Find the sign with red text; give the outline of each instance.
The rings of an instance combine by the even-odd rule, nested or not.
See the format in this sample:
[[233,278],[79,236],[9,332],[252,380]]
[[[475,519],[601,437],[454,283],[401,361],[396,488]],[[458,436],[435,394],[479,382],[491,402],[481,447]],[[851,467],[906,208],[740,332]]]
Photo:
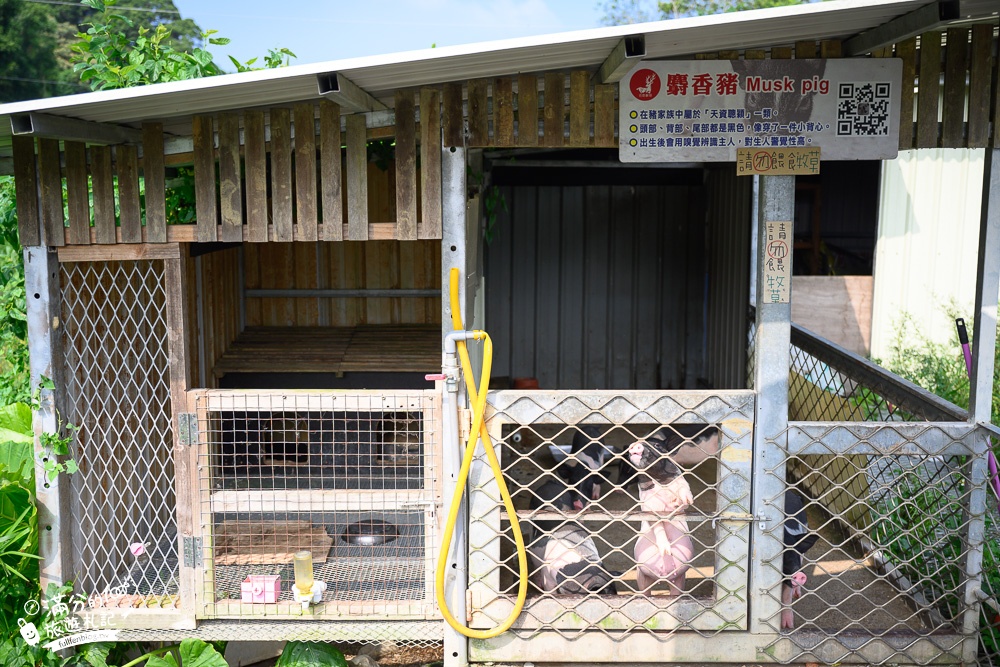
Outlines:
[[798,60],[678,61],[641,62],[621,80],[619,95],[620,160],[624,162],[675,162],[736,161],[738,149],[821,148],[824,160],[892,159],[897,155],[902,67],[900,59],[806,59]]

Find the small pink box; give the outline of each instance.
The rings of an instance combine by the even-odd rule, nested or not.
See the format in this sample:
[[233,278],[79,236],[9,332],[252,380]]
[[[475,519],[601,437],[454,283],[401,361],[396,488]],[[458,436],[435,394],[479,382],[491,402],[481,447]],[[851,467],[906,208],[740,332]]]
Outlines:
[[280,575],[249,575],[241,584],[241,601],[247,603],[273,603],[277,602],[280,595],[281,585]]

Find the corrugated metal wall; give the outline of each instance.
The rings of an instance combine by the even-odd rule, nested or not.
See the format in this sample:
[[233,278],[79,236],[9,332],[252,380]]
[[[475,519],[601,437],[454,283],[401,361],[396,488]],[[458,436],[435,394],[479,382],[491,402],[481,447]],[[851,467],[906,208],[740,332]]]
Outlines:
[[706,220],[708,236],[708,277],[706,378],[714,388],[741,388],[745,384],[747,341],[747,306],[749,302],[752,182],[752,177],[737,177],[734,164],[707,168],[706,175]]
[[592,185],[502,186],[509,210],[498,215],[494,242],[486,248],[486,325],[495,343],[493,376],[536,377],[543,389],[696,388],[706,376],[706,234],[703,187],[687,184],[666,186]]
[[915,151],[900,151],[897,159],[883,163],[878,234],[876,249],[871,344],[872,356],[884,358],[888,354],[898,321],[904,312],[914,316],[923,334],[940,343],[947,343],[954,332],[954,322],[944,311],[952,300],[970,317],[974,300],[984,151],[980,149],[922,149]]

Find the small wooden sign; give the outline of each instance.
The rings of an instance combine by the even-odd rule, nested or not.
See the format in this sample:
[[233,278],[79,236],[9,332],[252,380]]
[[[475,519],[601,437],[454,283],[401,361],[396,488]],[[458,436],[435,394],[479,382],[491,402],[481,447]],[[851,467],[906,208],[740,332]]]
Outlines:
[[763,284],[759,289],[763,290],[763,303],[790,303],[790,286],[792,274],[792,249],[794,224],[790,221],[766,221],[765,226],[765,245],[766,255],[763,268]]
[[737,150],[737,175],[816,175],[820,173],[820,157],[821,149],[817,147],[787,147],[785,148],[741,148]]

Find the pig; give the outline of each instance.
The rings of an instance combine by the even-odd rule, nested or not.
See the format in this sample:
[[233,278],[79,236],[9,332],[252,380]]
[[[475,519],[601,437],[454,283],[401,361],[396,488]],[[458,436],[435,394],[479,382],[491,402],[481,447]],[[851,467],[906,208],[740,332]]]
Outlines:
[[787,489],[784,498],[784,510],[783,539],[784,547],[782,567],[783,576],[782,597],[781,629],[794,629],[794,616],[791,605],[794,600],[801,596],[802,586],[806,581],[806,576],[802,571],[802,556],[818,541],[818,535],[809,531],[808,519],[805,509],[805,499],[797,490]]
[[[535,521],[532,538],[528,551],[532,564],[532,582],[542,591],[563,594],[585,595],[591,593],[614,595],[617,591],[612,574],[605,569],[593,539],[583,526],[575,521]],[[552,509],[564,512],[573,511],[574,491],[560,482],[550,481],[538,489],[531,502],[531,509]]]
[[[642,522],[634,553],[637,569],[637,582],[639,590],[648,594],[656,582],[665,579],[669,583],[668,595],[675,595],[683,592],[686,574],[693,555],[693,545],[683,518],[665,516],[659,520]],[[646,479],[638,482],[641,511],[660,515],[676,515],[693,503],[692,492],[679,467],[670,459],[669,444],[656,438],[634,442],[627,450],[629,461],[640,473],[645,473]]]

